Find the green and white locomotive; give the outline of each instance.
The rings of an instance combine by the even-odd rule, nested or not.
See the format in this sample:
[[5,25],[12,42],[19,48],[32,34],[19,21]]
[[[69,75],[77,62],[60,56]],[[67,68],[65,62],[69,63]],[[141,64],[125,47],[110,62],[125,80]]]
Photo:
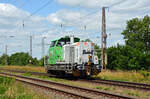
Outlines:
[[100,66],[98,57],[94,49],[94,43],[90,42],[80,42],[80,39],[73,36],[68,37],[67,35],[67,37],[63,37],[57,40],[52,41],[50,45],[49,50],[48,56],[45,61],[45,66],[47,73],[49,73],[57,75],[63,75],[70,74],[77,77],[80,76],[87,76],[96,75],[101,72],[102,66]]

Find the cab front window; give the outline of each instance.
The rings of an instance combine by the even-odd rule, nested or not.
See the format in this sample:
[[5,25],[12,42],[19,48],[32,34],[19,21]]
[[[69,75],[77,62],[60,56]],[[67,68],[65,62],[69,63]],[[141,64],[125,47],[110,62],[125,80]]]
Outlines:
[[50,45],[50,47],[54,47],[56,42],[57,41],[52,41]]

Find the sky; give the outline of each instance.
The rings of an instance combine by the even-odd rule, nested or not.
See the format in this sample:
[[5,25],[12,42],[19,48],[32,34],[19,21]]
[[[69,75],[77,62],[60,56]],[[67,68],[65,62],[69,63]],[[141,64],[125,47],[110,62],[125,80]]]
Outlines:
[[134,18],[142,18],[145,16],[150,14],[150,0],[0,0],[0,56],[5,52],[5,46],[8,45],[8,55],[18,52],[29,52],[30,46],[30,36],[32,36],[33,46],[33,51],[32,53],[33,57],[37,57],[39,60],[42,56],[42,45],[41,47],[42,38],[45,37],[45,55],[48,51],[48,45],[51,41],[59,38],[64,36],[73,35],[82,39],[91,39],[95,43],[99,45],[101,44],[101,31],[102,7],[109,7],[109,9],[106,9],[106,31],[108,36],[107,41],[107,46],[109,47],[114,46],[118,43],[123,45],[124,43],[123,35],[121,35],[122,31],[126,28],[126,22]]

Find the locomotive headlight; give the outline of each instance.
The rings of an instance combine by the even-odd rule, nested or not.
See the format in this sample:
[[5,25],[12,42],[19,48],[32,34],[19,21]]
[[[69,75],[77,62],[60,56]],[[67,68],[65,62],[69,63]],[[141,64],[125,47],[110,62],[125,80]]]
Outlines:
[[99,66],[97,64],[96,68],[99,69]]

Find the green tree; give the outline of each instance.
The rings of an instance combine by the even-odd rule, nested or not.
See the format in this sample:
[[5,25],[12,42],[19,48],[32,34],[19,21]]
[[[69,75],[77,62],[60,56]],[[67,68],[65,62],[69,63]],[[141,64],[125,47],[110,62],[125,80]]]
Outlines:
[[127,48],[126,46],[116,45],[118,46],[113,46],[107,49],[108,59],[108,66],[106,66],[110,69],[115,69],[113,70],[120,69],[128,69],[128,60],[129,60]]
[[28,53],[20,52],[21,53],[16,53],[11,55],[9,59],[9,64],[12,65],[21,65],[19,66],[23,65],[27,65],[29,63],[29,59],[31,59],[31,58]]
[[146,16],[142,19],[134,18],[134,19],[127,21],[127,25],[126,28],[122,33],[124,36],[125,41],[126,39],[126,45],[128,45],[132,47],[138,49],[136,50],[146,51],[150,50],[150,17],[148,16]]
[[44,66],[44,57],[39,60],[39,64],[40,66]]
[[150,52],[150,17],[148,16],[146,16],[142,19],[135,18],[133,19],[128,21],[127,24],[126,28],[122,33],[124,36],[125,41],[126,39],[126,45],[127,45],[133,48],[134,49],[130,50],[129,49],[130,55],[134,56],[135,57],[131,57],[133,58],[129,60],[129,64],[132,68],[136,67],[136,69],[138,68],[142,69],[142,68],[146,69],[150,68],[149,60],[150,60],[149,56]]
[[5,54],[3,54],[0,58],[0,64],[2,65],[6,65],[6,60],[9,65],[9,56]]
[[101,54],[101,50],[99,46],[96,44],[95,44],[94,48],[97,53],[98,58],[100,59]]
[[32,58],[32,65],[39,66],[39,62],[37,58]]

